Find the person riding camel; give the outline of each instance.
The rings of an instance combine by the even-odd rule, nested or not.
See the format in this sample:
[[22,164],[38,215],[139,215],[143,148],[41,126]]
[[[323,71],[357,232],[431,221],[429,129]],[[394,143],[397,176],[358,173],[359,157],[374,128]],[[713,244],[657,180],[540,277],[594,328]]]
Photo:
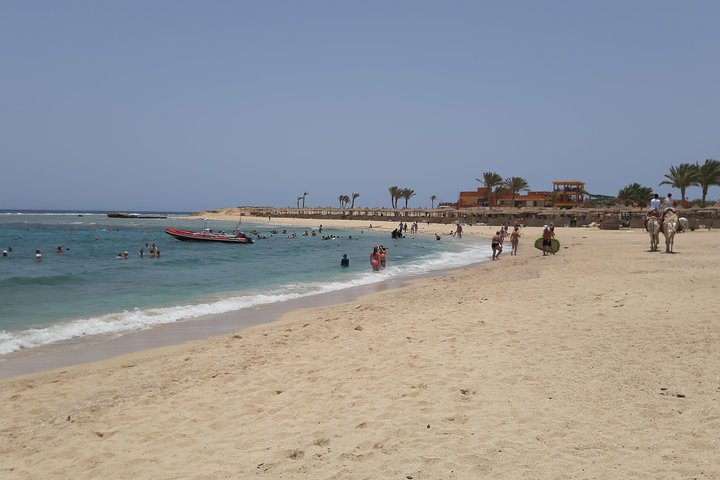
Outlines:
[[653,217],[660,220],[661,216],[661,201],[657,192],[650,201],[650,208],[646,215],[644,223],[647,232],[648,229],[647,225],[649,218]]
[[656,193],[650,201],[650,209],[651,211],[655,211],[659,214],[661,210],[661,203],[662,205],[661,199],[660,199],[658,194]]
[[[663,224],[666,213],[669,211],[676,214],[677,213],[674,207],[674,204],[671,193],[668,193],[666,198],[663,199],[657,210],[659,213],[660,233],[663,233]],[[651,206],[655,199],[651,200]]]

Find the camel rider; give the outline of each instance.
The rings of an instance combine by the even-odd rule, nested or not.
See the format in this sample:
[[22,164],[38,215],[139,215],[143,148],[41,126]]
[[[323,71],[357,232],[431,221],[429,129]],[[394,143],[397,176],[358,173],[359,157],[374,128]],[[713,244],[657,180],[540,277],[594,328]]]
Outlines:
[[656,193],[650,202],[650,211],[656,211],[658,215],[659,216],[661,212],[661,201],[658,194]]
[[648,231],[647,223],[650,217],[654,217],[659,220],[661,217],[661,201],[658,194],[656,192],[650,202],[650,208],[646,215],[645,222],[645,227]]
[[674,203],[673,201],[672,194],[668,193],[666,198],[663,199],[662,204],[662,208],[664,209],[674,207]]

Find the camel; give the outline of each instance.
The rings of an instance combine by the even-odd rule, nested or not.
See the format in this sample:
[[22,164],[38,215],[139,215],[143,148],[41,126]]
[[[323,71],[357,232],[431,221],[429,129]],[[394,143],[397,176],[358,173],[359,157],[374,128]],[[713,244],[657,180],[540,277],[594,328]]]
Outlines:
[[665,237],[666,249],[665,253],[674,253],[673,250],[674,237],[677,231],[679,223],[678,217],[675,211],[671,208],[667,208],[664,213],[662,223],[662,230]]
[[659,219],[655,216],[648,216],[646,219],[646,228],[649,233],[650,237],[650,251],[654,252],[658,251],[659,240],[660,224]]

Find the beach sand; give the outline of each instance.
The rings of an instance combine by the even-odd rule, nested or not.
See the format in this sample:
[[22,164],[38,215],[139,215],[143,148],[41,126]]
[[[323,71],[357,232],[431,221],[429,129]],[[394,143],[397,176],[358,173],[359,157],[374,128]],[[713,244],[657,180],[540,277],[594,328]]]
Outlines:
[[[531,246],[540,230],[525,229],[517,257],[510,257],[507,243],[502,259],[372,294],[344,304],[292,311],[277,321],[213,338],[0,381],[0,479],[92,478],[167,479],[183,478],[442,479],[496,478],[569,479],[639,479],[720,478],[720,322],[717,310],[717,273],[720,269],[720,232],[696,231],[676,236],[675,255],[648,252],[649,239],[643,230],[556,229],[562,247],[558,255],[545,257]],[[489,244],[493,227],[465,227],[465,233]]]

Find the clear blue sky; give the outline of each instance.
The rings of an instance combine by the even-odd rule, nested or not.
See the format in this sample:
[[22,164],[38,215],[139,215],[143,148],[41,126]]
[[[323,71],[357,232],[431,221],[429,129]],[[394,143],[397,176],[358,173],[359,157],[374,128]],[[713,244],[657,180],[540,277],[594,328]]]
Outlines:
[[[429,206],[431,194],[441,201],[455,201],[459,191],[475,189],[484,170],[526,178],[533,190],[549,190],[553,179],[582,179],[592,193],[612,194],[633,181],[667,194],[668,186],[658,187],[671,166],[720,158],[720,2],[713,0],[663,1],[311,1],[94,1],[4,0],[0,5],[0,208],[37,208],[183,211],[247,205],[292,206],[304,191],[307,206],[338,206],[338,195],[358,192],[357,206],[389,206],[389,185],[415,189],[410,206]],[[712,187],[708,198],[718,199],[720,188]],[[699,188],[692,187],[688,197],[700,197]]]

